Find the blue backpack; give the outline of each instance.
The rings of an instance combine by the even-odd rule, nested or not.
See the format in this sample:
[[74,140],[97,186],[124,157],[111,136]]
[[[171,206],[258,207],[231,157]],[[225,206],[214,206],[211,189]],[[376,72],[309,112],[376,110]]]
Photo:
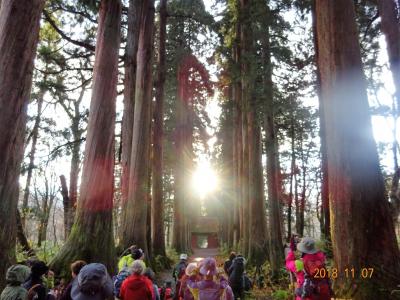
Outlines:
[[113,279],[114,285],[114,291],[113,289],[114,296],[119,298],[120,291],[122,284],[125,279],[131,275],[127,268],[123,268]]

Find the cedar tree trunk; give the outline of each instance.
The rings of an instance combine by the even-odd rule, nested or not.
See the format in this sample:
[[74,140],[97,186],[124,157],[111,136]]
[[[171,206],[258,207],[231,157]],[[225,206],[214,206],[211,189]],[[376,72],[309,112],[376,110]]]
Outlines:
[[[375,142],[373,138],[365,80],[363,72],[355,18],[354,5],[353,0],[338,0],[334,2],[322,0],[316,0],[318,51],[318,61],[321,77],[321,100],[324,106],[324,114],[326,141],[329,191],[331,215],[331,231],[335,264],[342,273],[336,282],[338,289],[338,296],[352,294],[352,299],[389,299],[391,290],[395,289],[400,275],[400,256],[381,171]],[[360,279],[361,268],[374,268],[374,276],[372,280]],[[355,268],[356,278],[345,277],[345,268]]]
[[34,59],[38,40],[41,13],[44,5],[44,0],[31,0],[27,1],[15,0],[5,0],[1,2],[0,17],[0,243],[2,248],[0,252],[0,290],[4,288],[6,270],[14,260],[15,256],[16,230],[16,218],[19,189],[18,181],[20,172],[20,167],[23,157],[25,125],[27,116],[26,112],[30,94]]
[[100,4],[99,21],[96,47],[92,94],[83,168],[79,199],[74,224],[67,242],[53,260],[51,264],[53,269],[58,272],[63,271],[64,276],[69,273],[68,267],[70,263],[78,259],[82,259],[88,262],[98,262],[106,265],[111,274],[115,268],[115,258],[112,219],[113,197],[114,151],[115,105],[117,92],[118,56],[120,41],[120,27],[121,5],[120,0],[102,0]]
[[143,3],[140,25],[137,59],[137,66],[135,96],[134,123],[133,127],[132,150],[130,164],[129,186],[127,202],[123,204],[123,218],[121,226],[123,248],[126,248],[135,243],[147,253],[147,208],[150,203],[150,192],[148,182],[148,177],[150,169],[150,161],[149,152],[151,140],[150,128],[151,122],[152,88],[152,62],[153,40],[154,14],[154,0],[144,0]]
[[152,246],[154,255],[166,256],[165,247],[164,209],[163,192],[163,137],[164,139],[163,124],[164,89],[166,76],[166,47],[165,49],[166,37],[167,7],[167,0],[161,0],[160,5],[159,38],[158,68],[158,75],[156,88],[154,116],[153,147],[153,166],[152,170],[153,174],[152,197],[152,212],[151,216],[152,226]]

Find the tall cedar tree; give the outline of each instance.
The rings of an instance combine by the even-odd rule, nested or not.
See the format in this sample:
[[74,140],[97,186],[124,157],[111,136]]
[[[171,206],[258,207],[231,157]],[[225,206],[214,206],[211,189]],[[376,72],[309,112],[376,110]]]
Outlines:
[[[396,287],[400,273],[400,255],[397,243],[392,219],[390,215],[375,142],[373,138],[364,76],[363,72],[355,18],[354,2],[350,0],[324,1],[326,0],[316,0],[316,12],[318,47],[318,64],[321,76],[321,99],[323,106],[326,139],[329,192],[330,193],[331,229],[335,264],[342,273],[340,278],[336,281],[340,294],[352,294],[352,299],[389,299],[391,290]],[[374,280],[361,280],[359,273],[362,268],[374,268]],[[350,276],[345,279],[344,272],[346,268],[354,268],[358,274],[353,280]]]
[[241,58],[240,62],[241,76],[241,88],[242,124],[241,122],[242,130],[242,173],[240,174],[242,186],[241,205],[241,248],[244,255],[248,257],[249,245],[249,239],[250,235],[249,228],[249,167],[249,144],[248,117],[249,107],[253,92],[254,66],[252,63],[253,59],[253,33],[251,24],[250,11],[251,2],[248,0],[240,0],[239,23],[240,21],[240,44]]
[[124,105],[123,117],[122,121],[121,158],[122,173],[121,182],[121,193],[122,203],[125,203],[128,197],[129,184],[130,162],[132,146],[133,127],[135,96],[136,77],[137,59],[137,55],[141,9],[143,0],[129,0],[128,17],[128,21],[127,38],[125,54],[125,66],[124,89],[124,97],[123,101]]
[[164,95],[164,91],[166,75],[166,33],[167,11],[167,0],[161,0],[160,4],[159,37],[158,62],[158,74],[155,98],[154,118],[153,141],[153,154],[152,161],[153,165],[152,170],[152,209],[151,220],[152,224],[151,228],[152,232],[151,236],[153,252],[155,256],[157,255],[166,256],[165,248],[164,217],[163,186],[163,139],[164,135],[163,131]]
[[114,151],[115,105],[117,93],[118,55],[120,43],[120,28],[121,4],[119,0],[102,0],[100,4],[93,80],[92,97],[91,101],[82,177],[82,182],[80,188],[80,195],[74,224],[67,242],[51,263],[55,271],[67,271],[71,261],[82,259],[88,262],[99,262],[105,264],[110,272],[114,272],[115,260],[112,220],[113,195]]
[[[329,198],[329,190],[328,176],[326,142],[325,126],[324,115],[324,104],[321,100],[319,107],[320,112],[319,125],[320,125],[321,157],[321,178],[322,182],[321,187],[321,219],[322,221],[320,226],[321,232],[326,240],[330,241],[330,221]],[[312,18],[313,41],[315,54],[315,63],[317,66],[316,83],[316,87],[317,93],[319,100],[321,97],[321,78],[320,69],[318,66],[318,58],[319,52],[318,47],[316,11],[316,0],[313,0],[311,8]]]
[[270,12],[269,7],[264,3],[260,3],[261,12],[260,16],[262,24],[263,32],[261,40],[261,48],[262,61],[264,62],[263,69],[263,83],[264,105],[265,109],[264,120],[266,159],[266,165],[267,185],[269,209],[269,257],[271,268],[272,278],[276,278],[282,265],[283,259],[281,217],[281,209],[279,199],[280,184],[279,175],[279,156],[277,130],[275,124],[274,102],[272,74],[271,49],[270,40],[270,23],[269,25]]
[[135,244],[142,248],[147,254],[147,209],[150,204],[150,194],[148,180],[150,169],[150,159],[151,127],[152,77],[153,33],[154,21],[154,0],[144,0],[142,4],[137,57],[137,65],[135,95],[135,101],[132,143],[132,150],[130,164],[128,199],[123,205],[122,236],[122,245],[125,247]]
[[15,0],[5,0],[1,2],[0,17],[0,243],[2,248],[0,252],[0,290],[5,286],[4,275],[8,267],[13,261],[15,257],[16,225],[16,218],[19,187],[18,181],[20,172],[20,167],[23,156],[24,135],[27,116],[26,112],[31,88],[33,65],[38,40],[41,14],[44,4],[44,0],[31,0],[27,1]]

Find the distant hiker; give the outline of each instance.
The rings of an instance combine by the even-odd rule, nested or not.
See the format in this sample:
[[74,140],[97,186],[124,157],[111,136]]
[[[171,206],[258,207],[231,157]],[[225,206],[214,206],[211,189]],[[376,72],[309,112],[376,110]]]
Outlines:
[[136,247],[136,245],[129,247],[129,254],[124,256],[119,260],[118,265],[118,272],[119,272],[124,268],[130,268],[135,260],[139,260],[139,259],[143,260],[144,258],[144,253],[142,249]]
[[132,265],[132,275],[131,275],[123,281],[120,292],[120,299],[125,300],[153,300],[154,295],[153,285],[151,281],[146,277],[143,274],[145,270],[145,263],[141,260],[135,260]]
[[151,282],[153,286],[153,292],[154,290],[153,296],[153,300],[160,300],[160,295],[159,293],[157,284],[155,284],[155,274],[151,268],[146,268],[143,275],[148,278]]
[[180,260],[178,264],[174,267],[173,272],[173,277],[176,283],[175,286],[175,293],[174,300],[179,300],[179,294],[181,283],[181,278],[184,276],[186,268],[188,264],[187,261],[188,257],[187,254],[183,253],[181,254],[180,255]]
[[199,275],[199,271],[196,263],[189,263],[187,267],[186,266],[185,274],[181,279],[181,284],[179,293],[180,299],[187,300],[198,300],[198,289],[191,289],[188,285],[188,281],[190,280],[195,281],[199,281],[202,279]]
[[97,263],[91,263],[82,267],[77,277],[72,281],[71,296],[72,300],[104,300],[113,296],[113,286],[112,281],[108,273],[106,268],[103,264]]
[[72,300],[71,296],[72,284],[73,280],[77,277],[81,269],[87,264],[86,262],[82,260],[78,260],[71,264],[71,272],[72,280],[66,287],[62,293],[62,294],[59,300]]
[[225,272],[228,276],[230,275],[229,270],[231,266],[233,261],[236,257],[236,253],[235,252],[231,252],[229,256],[229,259],[224,262],[224,266],[223,267]]
[[[216,266],[216,262],[214,258],[209,257],[203,260],[201,264],[200,270],[200,274],[203,275],[203,279],[200,281],[188,280],[188,286],[192,289],[199,289],[199,300],[218,300],[222,299],[227,300],[232,300],[233,296],[226,280],[218,271]],[[214,276],[216,276],[216,281],[214,281]]]
[[28,291],[20,285],[27,280],[30,274],[31,270],[27,266],[18,264],[12,266],[7,270],[6,275],[6,281],[7,285],[0,295],[0,300],[26,300],[28,295]]
[[237,257],[233,260],[232,264],[229,269],[229,284],[231,287],[233,291],[235,299],[244,299],[245,284],[245,280],[244,275],[246,262],[245,258],[241,255],[237,255]]
[[172,288],[172,282],[167,280],[162,288],[159,288],[160,299],[163,300],[171,300],[175,297],[174,296]]
[[[328,278],[316,278],[314,277],[318,271],[325,268],[325,261],[326,261],[324,253],[316,249],[314,239],[305,236],[296,246],[294,237],[292,236],[290,243],[290,250],[286,258],[286,265],[287,269],[295,274],[297,283],[295,291],[296,300],[330,300],[332,295],[330,287],[330,283]],[[301,259],[296,259],[295,254],[296,247],[301,254]]]
[[29,290],[36,295],[35,299],[40,300],[47,300],[48,296],[48,290],[44,282],[43,277],[43,276],[49,272],[49,268],[48,267],[43,261],[33,261],[31,264],[31,272],[28,278],[24,284],[23,283],[23,287],[29,291]]

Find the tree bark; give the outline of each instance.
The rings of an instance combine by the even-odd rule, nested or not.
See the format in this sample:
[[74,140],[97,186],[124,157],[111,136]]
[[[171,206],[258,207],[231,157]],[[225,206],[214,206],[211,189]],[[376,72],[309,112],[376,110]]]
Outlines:
[[[233,246],[237,249],[241,236],[241,215],[242,183],[243,151],[242,142],[242,87],[240,77],[241,52],[240,49],[240,22],[237,21],[235,25],[235,42],[233,48],[234,70],[240,74],[234,79],[233,88],[234,108],[235,110],[233,124],[231,125],[235,128],[234,137],[234,150],[235,176],[235,180],[236,188],[235,193],[234,212],[233,225],[234,223],[233,236]],[[239,4],[236,0],[236,10],[239,11]]]
[[28,241],[24,232],[24,229],[22,225],[20,212],[17,210],[16,216],[17,236],[18,241],[21,246],[23,251],[30,257],[31,256],[35,256],[35,252],[31,247]]
[[156,88],[154,116],[153,149],[153,156],[152,160],[153,164],[152,171],[153,171],[152,186],[152,246],[154,255],[166,256],[165,245],[164,209],[163,192],[163,143],[164,133],[163,128],[164,124],[163,122],[164,90],[166,75],[166,33],[167,11],[167,0],[161,0],[160,5],[159,36],[158,71],[158,75]]
[[100,4],[99,20],[93,78],[93,87],[83,167],[82,182],[80,188],[80,195],[74,224],[70,235],[66,243],[51,263],[53,269],[68,278],[68,267],[72,260],[82,259],[88,262],[98,262],[106,265],[110,273],[114,273],[115,263],[115,253],[112,222],[113,194],[114,151],[115,104],[117,93],[118,56],[120,42],[120,27],[121,5],[120,0],[102,0]]
[[[5,0],[1,2],[0,19],[0,149],[0,243],[2,247],[0,254],[0,274],[6,274],[7,267],[14,261],[15,255],[16,231],[16,217],[19,187],[18,181],[23,153],[24,135],[27,115],[26,111],[31,88],[33,65],[38,39],[41,13],[44,5],[44,0],[21,1],[17,0]],[[0,278],[0,290],[5,286],[5,279],[3,275]]]
[[41,120],[43,100],[44,94],[44,90],[41,90],[37,102],[37,113],[34,125],[31,134],[31,148],[28,155],[29,159],[29,164],[27,170],[27,176],[26,183],[24,191],[22,207],[21,223],[24,229],[25,225],[26,216],[28,212],[28,203],[30,192],[30,188],[33,170],[35,168],[34,161],[35,161],[36,147],[39,134],[39,128]]
[[281,222],[280,192],[280,176],[278,142],[277,138],[274,114],[274,101],[273,92],[272,69],[270,41],[269,14],[269,7],[265,4],[263,18],[264,28],[263,37],[261,41],[262,51],[262,58],[264,63],[263,82],[265,107],[264,118],[265,141],[266,157],[266,167],[269,213],[269,257],[271,268],[271,276],[273,280],[276,280],[283,262],[283,249],[282,244],[283,242]]
[[247,256],[249,251],[250,243],[249,239],[250,235],[250,222],[249,217],[250,213],[249,190],[250,181],[249,174],[250,169],[249,162],[249,144],[250,138],[248,130],[250,105],[253,94],[255,74],[252,59],[254,54],[253,39],[253,34],[251,16],[251,1],[247,0],[240,0],[240,30],[241,64],[240,68],[241,72],[242,102],[242,124],[243,158],[242,191],[242,222],[243,226],[241,235],[242,241],[242,251],[245,256]]
[[248,215],[249,223],[249,244],[248,259],[257,266],[261,266],[265,261],[267,250],[267,240],[266,211],[264,195],[264,180],[262,168],[262,157],[261,134],[261,130],[257,120],[256,119],[256,108],[253,103],[248,119],[249,123],[249,217]]
[[398,11],[396,8],[396,4],[395,0],[379,0],[378,2],[379,14],[381,18],[381,31],[385,34],[388,54],[390,65],[391,70],[395,87],[395,97],[397,101],[397,113],[400,114],[400,41],[400,26],[398,17]]
[[125,54],[125,66],[124,89],[124,100],[123,98],[124,108],[122,122],[122,136],[121,140],[122,144],[121,151],[121,166],[122,170],[121,185],[121,200],[123,207],[128,198],[130,165],[130,161],[132,152],[132,142],[134,119],[135,93],[136,80],[137,58],[138,43],[140,22],[141,11],[143,4],[143,0],[129,0],[128,17],[128,23],[127,40]]
[[191,64],[189,62],[190,58],[184,57],[180,63],[178,69],[178,91],[176,109],[175,149],[176,153],[174,187],[175,185],[174,209],[173,236],[172,247],[179,252],[186,252],[189,250],[189,246],[186,242],[187,230],[187,214],[185,202],[188,200],[187,186],[188,172],[192,155],[190,151],[191,147],[189,143],[187,131],[189,126],[188,121],[188,116],[190,113],[189,100],[189,91],[187,91],[188,83],[189,69]]
[[398,281],[400,270],[399,260],[400,256],[385,190],[375,143],[373,136],[366,89],[366,84],[363,72],[354,11],[354,2],[350,0],[338,0],[334,3],[330,1],[316,0],[318,50],[318,63],[321,74],[321,100],[324,106],[324,115],[327,151],[327,159],[331,217],[331,230],[335,263],[339,270],[353,268],[359,272],[363,268],[373,268],[377,275],[373,280],[368,280],[345,278],[344,273],[336,282],[338,289],[337,296],[351,294],[352,299],[389,299],[391,290],[395,289]]
[[62,175],[58,178],[60,178],[61,188],[61,192],[63,200],[64,214],[64,228],[65,240],[69,234],[68,228],[69,224],[70,216],[69,210],[70,204],[70,199],[68,191],[68,189],[65,176],[63,175]]
[[133,126],[132,149],[130,167],[128,198],[126,203],[123,203],[122,238],[122,244],[125,249],[134,243],[142,248],[147,254],[147,240],[146,236],[147,228],[147,206],[150,205],[149,199],[150,193],[148,182],[148,177],[150,169],[149,156],[151,137],[150,131],[151,119],[152,89],[152,62],[153,40],[154,14],[154,0],[143,0],[139,37],[137,59],[137,68],[135,94],[134,125]]
[[288,233],[287,240],[289,241],[291,237],[292,233],[292,213],[294,194],[294,183],[296,179],[295,178],[296,161],[295,146],[295,140],[294,119],[293,111],[292,107],[290,111],[291,121],[291,157],[290,188],[287,212],[287,235]]
[[323,235],[326,240],[330,242],[330,220],[329,197],[328,174],[327,162],[326,137],[325,131],[324,110],[324,104],[321,100],[321,72],[320,68],[318,64],[318,57],[319,53],[318,46],[317,25],[316,8],[316,0],[313,0],[312,5],[312,21],[313,39],[315,55],[315,62],[317,69],[316,75],[317,75],[316,87],[317,93],[319,100],[319,118],[320,132],[319,132],[321,143],[320,149],[321,155],[321,219],[323,223],[321,226]]

